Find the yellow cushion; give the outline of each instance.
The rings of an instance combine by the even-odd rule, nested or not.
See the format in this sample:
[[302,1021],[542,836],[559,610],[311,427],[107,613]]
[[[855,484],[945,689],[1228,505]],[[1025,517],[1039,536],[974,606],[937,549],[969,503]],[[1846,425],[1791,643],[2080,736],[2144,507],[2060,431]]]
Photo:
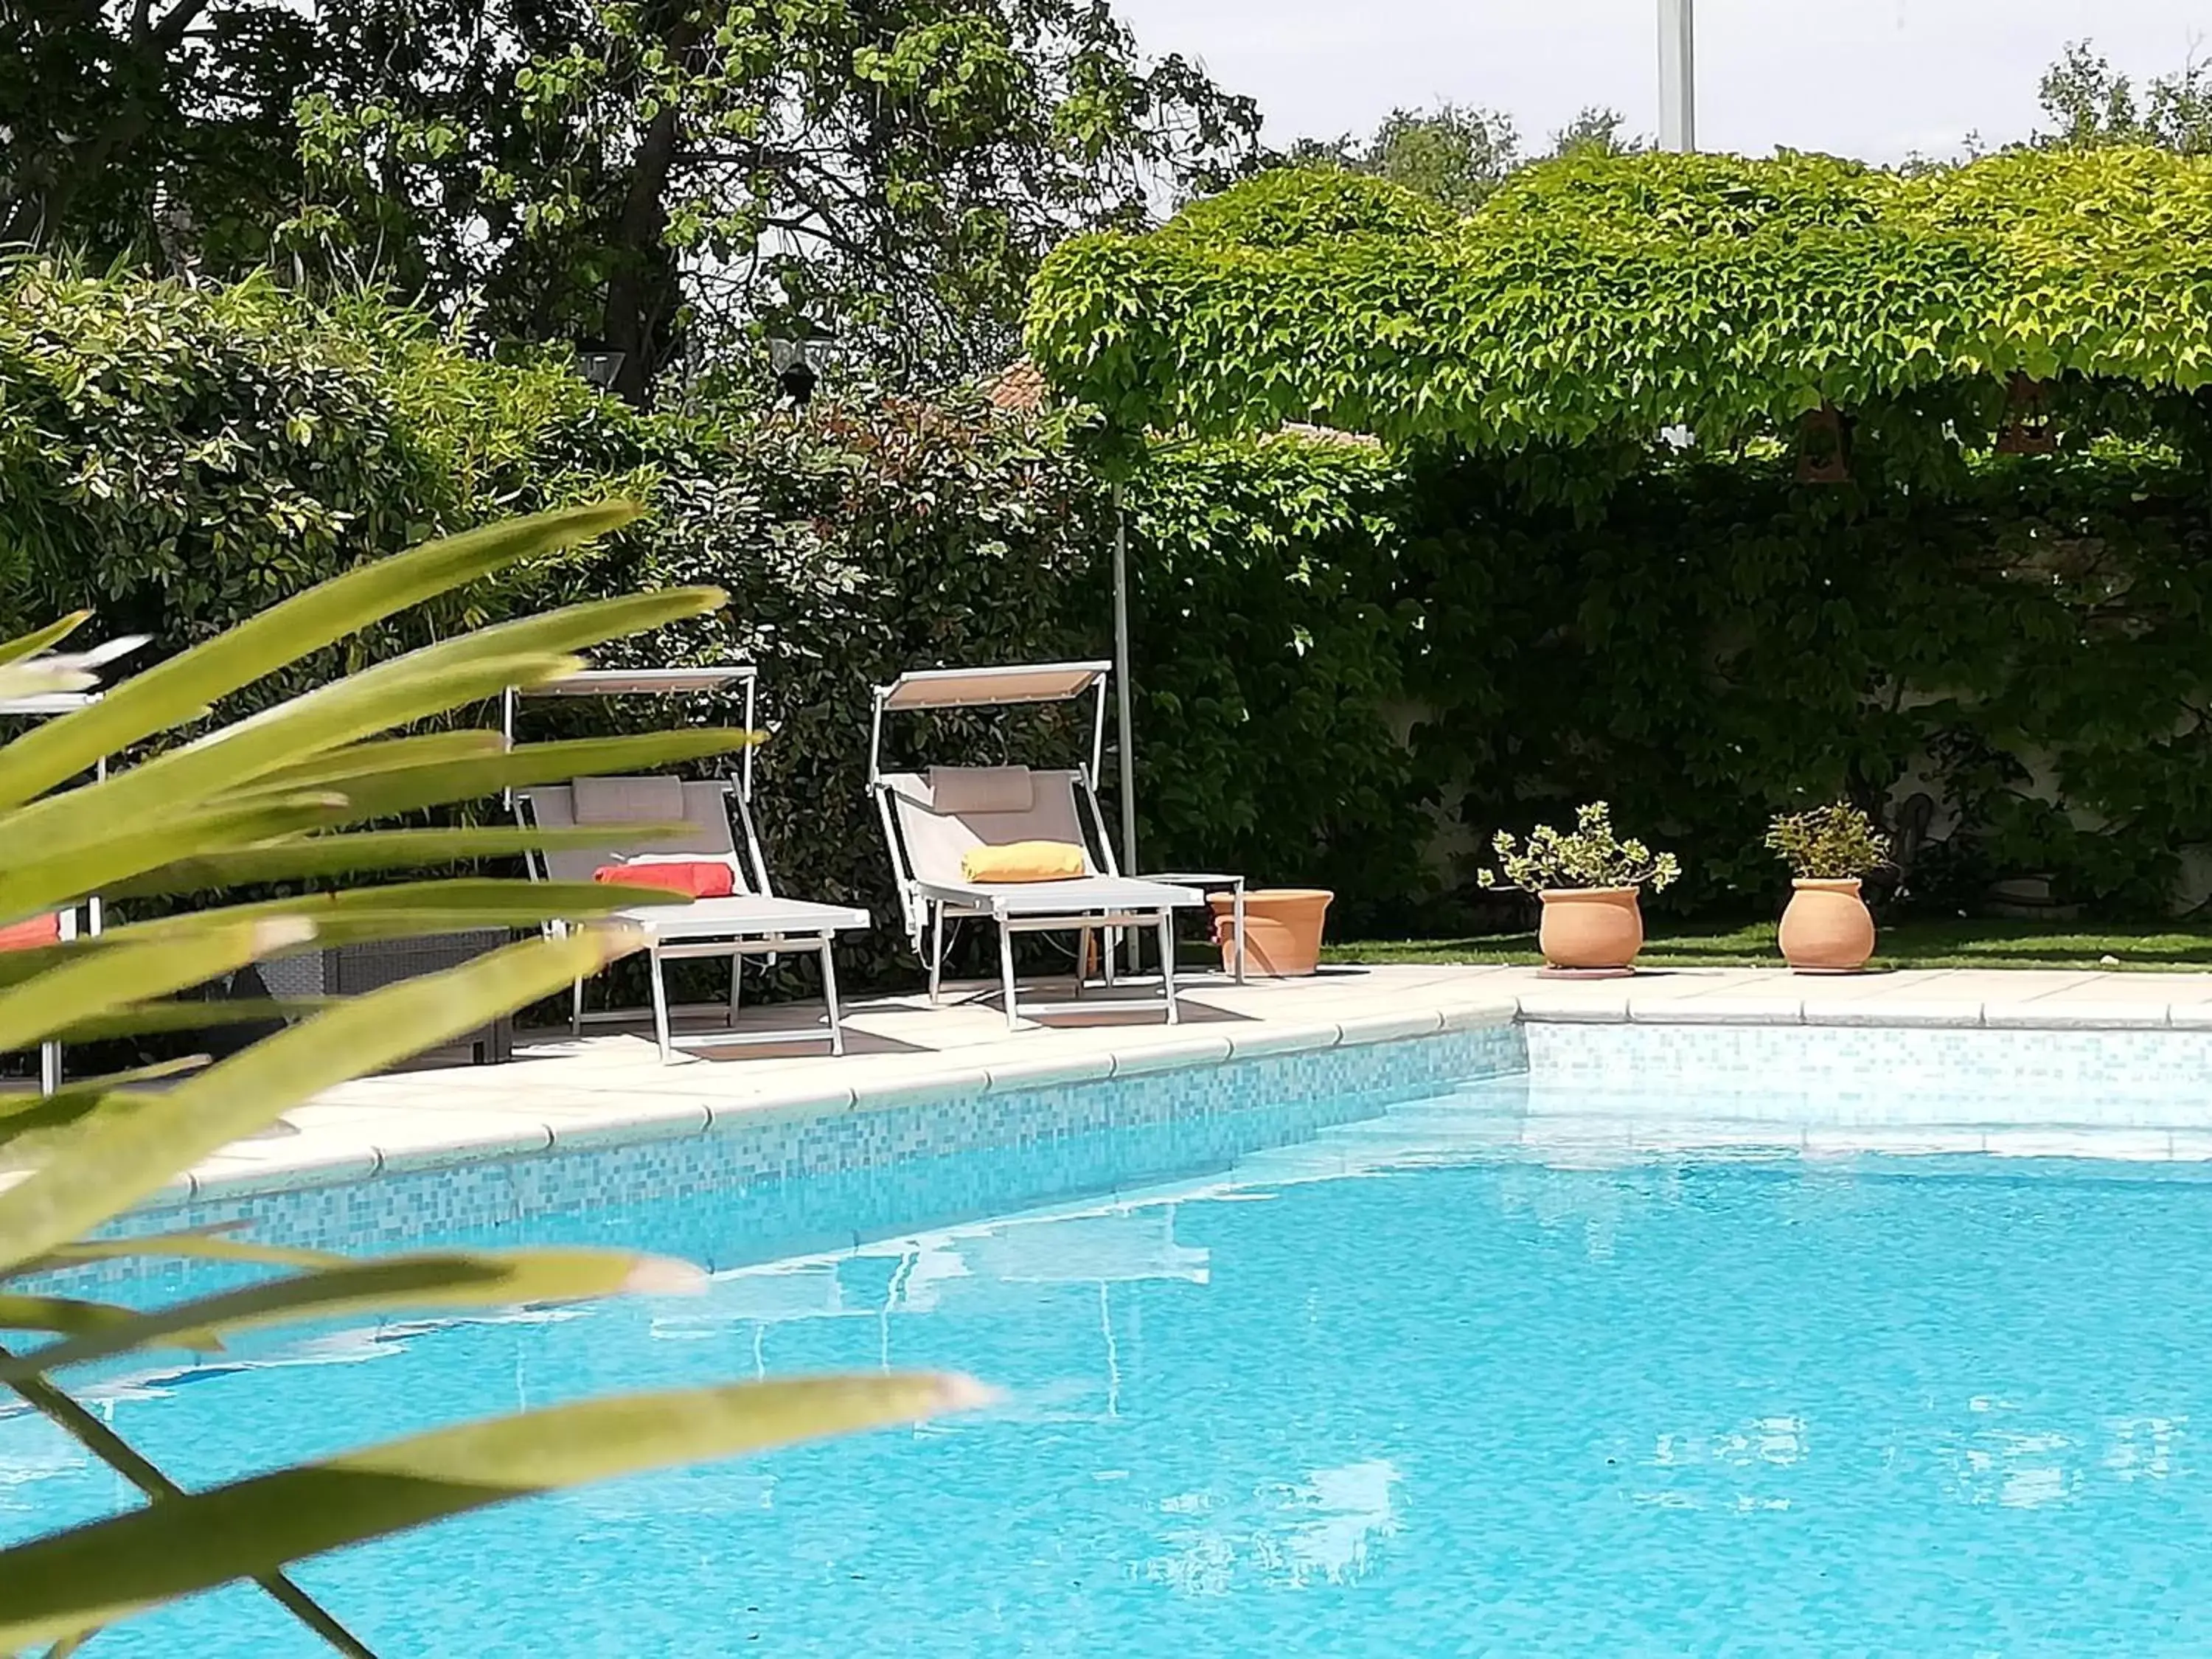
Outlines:
[[1084,848],[1073,843],[1039,840],[974,848],[963,854],[963,879],[975,884],[1010,884],[1046,882],[1082,878],[1087,872]]

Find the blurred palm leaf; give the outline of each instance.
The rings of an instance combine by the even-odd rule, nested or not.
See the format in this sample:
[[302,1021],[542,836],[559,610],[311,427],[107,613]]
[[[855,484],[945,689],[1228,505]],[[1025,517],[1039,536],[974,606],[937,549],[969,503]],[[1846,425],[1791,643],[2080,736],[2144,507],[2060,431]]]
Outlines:
[[164,864],[101,889],[107,899],[183,892],[510,857],[533,851],[650,847],[679,842],[696,833],[696,825],[625,823],[620,825],[526,830],[506,829],[434,829],[367,831],[336,836],[295,838]]
[[[276,897],[125,922],[96,937],[0,953],[0,1048],[282,1015],[288,1024],[215,1065],[183,1060],[73,1080],[51,1099],[0,1101],[0,1146],[19,1172],[0,1197],[1,1324],[57,1338],[22,1356],[0,1352],[0,1380],[147,1494],[146,1508],[0,1552],[0,1652],[44,1641],[64,1651],[114,1619],[231,1578],[251,1577],[339,1652],[368,1651],[280,1571],[289,1560],[509,1498],[688,1457],[716,1455],[969,1404],[973,1395],[942,1377],[830,1379],[593,1402],[447,1431],[195,1494],[182,1492],[52,1381],[55,1369],[155,1345],[212,1343],[227,1329],[395,1308],[574,1298],[679,1285],[687,1275],[649,1258],[610,1251],[430,1252],[365,1262],[200,1233],[88,1237],[210,1154],[333,1085],[433,1047],[592,972],[635,940],[608,919],[625,905],[674,896],[595,883],[532,883],[466,875]],[[149,670],[0,746],[0,922],[74,908],[94,893],[153,896],[462,863],[560,847],[631,846],[676,826],[601,832],[391,826],[402,815],[588,774],[653,768],[732,751],[754,734],[712,729],[508,747],[498,732],[406,729],[573,671],[593,644],[712,611],[721,596],[701,588],[598,601],[442,641],[226,725],[213,710],[257,680],[420,601],[623,524],[636,509],[614,501],[490,526],[356,568]],[[329,1004],[178,1000],[175,994],[276,953],[478,927],[540,928],[568,924],[441,973]],[[160,1255],[289,1272],[179,1304],[142,1311],[74,1295],[31,1277]],[[0,645],[0,697],[80,687],[119,649],[57,654],[80,616]],[[86,782],[102,758],[210,719],[204,733]]]
[[[670,1294],[703,1289],[706,1275],[689,1264],[599,1248],[411,1254],[341,1263],[182,1303],[150,1313],[65,1298],[0,1296],[0,1324],[61,1332],[70,1340],[0,1364],[0,1382],[152,1346],[200,1346],[202,1337],[297,1320],[417,1309],[499,1306],[524,1303],[574,1301],[636,1291]],[[10,1303],[52,1322],[39,1323],[9,1318]]]
[[101,759],[194,719],[219,700],[332,643],[422,601],[507,567],[590,538],[636,517],[635,503],[614,501],[510,520],[429,543],[393,557],[366,564],[289,599],[130,680],[92,707],[37,729],[0,750],[0,806],[15,806],[91,769]]
[[59,1248],[28,1266],[32,1271],[141,1256],[169,1257],[307,1268],[337,1265],[348,1259],[331,1252],[260,1243],[228,1237],[214,1232],[189,1231],[109,1240],[88,1241]]
[[88,610],[80,610],[41,628],[0,644],[0,665],[46,653],[89,620],[93,613]]
[[0,1552],[0,1648],[53,1638],[159,1605],[203,1586],[279,1567],[310,1554],[519,1498],[669,1464],[720,1457],[958,1410],[982,1403],[982,1391],[959,1377],[896,1373],[741,1384],[585,1401],[447,1428],[187,1495]]

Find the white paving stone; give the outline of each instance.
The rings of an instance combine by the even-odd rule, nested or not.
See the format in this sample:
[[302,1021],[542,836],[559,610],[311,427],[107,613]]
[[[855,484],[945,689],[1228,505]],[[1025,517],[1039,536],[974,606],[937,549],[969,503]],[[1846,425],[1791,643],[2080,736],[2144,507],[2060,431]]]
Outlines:
[[[295,1132],[228,1147],[194,1173],[210,1194],[353,1178],[376,1170],[420,1167],[532,1149],[697,1133],[753,1114],[830,1111],[1066,1083],[1505,1023],[1516,1017],[1536,1024],[1958,1026],[2021,1030],[2212,1030],[2212,975],[1958,969],[1821,976],[1767,969],[1663,969],[1602,981],[1552,979],[1524,968],[1393,966],[1332,969],[1306,981],[1186,983],[1186,1019],[1171,1027],[1153,1016],[1073,1007],[1012,1032],[982,984],[953,985],[938,1008],[915,996],[863,1002],[850,1012],[847,1056],[831,1057],[817,1044],[772,1050],[731,1045],[661,1066],[648,1034],[635,1029],[526,1034],[510,1066],[407,1071],[349,1084],[290,1115]],[[1885,1137],[1932,1151],[1980,1139],[1982,1130],[1884,1124],[1875,1104],[1863,1129],[1839,1123],[1822,1147],[1875,1149]],[[2162,1129],[2133,1127],[2119,1109],[2084,1133],[2143,1157]],[[1591,1124],[1592,1148],[1644,1144],[1655,1129]],[[2212,1133],[2175,1133],[2167,1156],[2212,1158]],[[750,1030],[788,1018],[781,1010],[746,1008],[740,1024]]]

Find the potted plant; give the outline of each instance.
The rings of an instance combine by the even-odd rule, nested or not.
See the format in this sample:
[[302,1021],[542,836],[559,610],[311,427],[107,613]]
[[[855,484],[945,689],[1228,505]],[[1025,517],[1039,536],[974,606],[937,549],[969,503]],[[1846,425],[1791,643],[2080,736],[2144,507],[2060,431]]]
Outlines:
[[1680,876],[1679,864],[1672,854],[1654,854],[1641,841],[1617,839],[1606,802],[1599,801],[1580,807],[1571,833],[1540,824],[1522,844],[1509,833],[1499,831],[1492,845],[1501,868],[1478,872],[1482,887],[1535,892],[1543,902],[1538,940],[1549,971],[1609,975],[1630,972],[1644,940],[1638,894],[1644,884],[1661,891]]
[[1778,926],[1780,949],[1792,969],[1799,972],[1843,973],[1860,971],[1874,952],[1875,927],[1861,895],[1862,878],[1886,863],[1890,845],[1867,813],[1845,801],[1807,811],[1775,816],[1765,841],[1791,868],[1793,894]]

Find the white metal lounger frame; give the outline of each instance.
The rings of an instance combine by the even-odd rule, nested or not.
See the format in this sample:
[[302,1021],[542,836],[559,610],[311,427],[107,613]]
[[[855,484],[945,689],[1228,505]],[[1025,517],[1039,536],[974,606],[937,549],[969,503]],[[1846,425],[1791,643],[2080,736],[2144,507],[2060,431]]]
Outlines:
[[[645,906],[620,913],[645,927],[654,1031],[664,1062],[681,1048],[827,1040],[833,1055],[845,1052],[833,953],[836,933],[872,925],[865,910],[780,899],[775,895],[750,811],[752,761],[750,747],[744,750],[739,779],[684,782],[685,821],[697,823],[708,838],[719,828],[721,845],[702,854],[730,860],[744,904],[709,899],[686,905]],[[740,1006],[742,963],[746,957],[763,957],[771,966],[780,956],[805,952],[817,956],[823,977],[827,1024],[739,1033],[726,1030],[691,1038],[673,1035],[662,964],[667,960],[728,957],[732,967],[727,1010],[732,1026]],[[503,699],[504,732],[512,744],[517,696],[672,695],[744,684],[746,728],[755,726],[757,671],[750,666],[726,665],[704,669],[587,671]],[[572,785],[515,791],[513,804],[520,824],[540,828],[545,817],[575,823]],[[635,1018],[638,1010],[585,1011],[583,979],[572,987],[571,1031],[580,1036],[586,1023],[623,1023]],[[532,853],[526,860],[533,879],[550,879],[554,873],[546,854]],[[718,823],[708,820],[696,808],[702,795],[716,799]],[[598,864],[599,854],[568,854]]]
[[[1103,760],[1109,663],[1092,661],[966,670],[915,671],[874,690],[869,773],[896,877],[906,932],[928,969],[930,1001],[939,1000],[946,921],[988,920],[999,935],[1001,993],[1010,1028],[1020,1021],[1012,940],[1017,933],[1073,932],[1078,935],[1075,981],[1078,998],[1084,996],[1091,939],[1101,935],[1103,978],[1109,988],[1115,984],[1114,939],[1122,931],[1150,927],[1158,934],[1163,967],[1160,996],[1139,1000],[1085,1002],[1088,1007],[1159,1007],[1170,1024],[1179,1021],[1174,963],[1173,911],[1204,902],[1195,890],[1154,882],[1122,879],[1094,784]],[[923,809],[910,793],[917,780],[882,770],[882,742],[885,713],[962,708],[976,708],[1071,701],[1096,691],[1090,762],[1066,771],[1033,773],[1037,781],[1064,781],[1071,793],[1073,823],[1098,874],[1085,883],[1043,883],[1021,887],[933,882],[921,876],[900,823],[901,803]]]

